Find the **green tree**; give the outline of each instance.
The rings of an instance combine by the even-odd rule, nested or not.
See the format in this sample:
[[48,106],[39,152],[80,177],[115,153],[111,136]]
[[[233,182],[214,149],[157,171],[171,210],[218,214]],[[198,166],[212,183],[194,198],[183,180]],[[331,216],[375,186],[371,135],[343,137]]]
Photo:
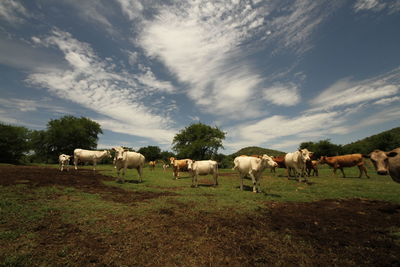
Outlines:
[[314,153],[313,158],[318,158],[322,156],[333,156],[340,155],[342,152],[342,146],[331,143],[329,139],[324,139],[326,140],[321,140],[316,143],[312,142],[304,142],[300,144],[299,148],[302,149],[306,148]]
[[20,163],[25,153],[29,151],[30,147],[29,146],[29,138],[30,132],[27,128],[18,126],[13,126],[0,123],[0,162],[7,163]]
[[210,126],[200,123],[195,123],[187,127],[176,134],[172,142],[173,150],[177,152],[179,158],[189,158],[197,160],[207,159],[211,158],[215,154],[216,154],[219,148],[223,148],[222,141],[225,137],[226,133],[222,131],[217,127],[214,128]]
[[153,161],[161,158],[161,149],[157,146],[146,146],[148,147],[143,147],[138,150],[139,153],[143,154],[146,160],[149,161]]
[[[30,145],[32,149],[35,153],[31,156],[31,160],[34,162],[43,162],[48,163],[48,161],[50,157],[48,154],[50,150],[50,145],[48,141],[48,137],[47,132],[46,130],[35,130],[37,131],[32,131],[30,138]],[[54,163],[55,159],[51,161]]]
[[169,157],[175,157],[177,156],[173,153],[169,151],[162,151],[160,155],[160,159],[164,161],[164,162],[168,164],[170,163],[169,159],[171,158]]
[[97,149],[98,134],[102,133],[100,125],[96,122],[84,117],[79,118],[72,116],[65,116],[59,119],[50,120],[47,125],[47,131],[36,133],[35,139],[33,140],[35,144],[34,149],[38,155],[45,156],[47,161],[53,162],[57,160],[58,155],[63,153],[65,154],[72,155],[75,148],[90,149]]

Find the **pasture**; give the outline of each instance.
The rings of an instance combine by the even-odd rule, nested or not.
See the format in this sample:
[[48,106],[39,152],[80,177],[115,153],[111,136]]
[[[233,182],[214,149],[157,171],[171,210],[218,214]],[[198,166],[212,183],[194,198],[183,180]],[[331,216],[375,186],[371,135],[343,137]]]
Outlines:
[[320,169],[320,177],[310,177],[308,184],[286,179],[282,168],[273,174],[266,170],[261,181],[262,194],[251,193],[251,180],[245,180],[245,191],[238,190],[240,182],[237,173],[230,170],[220,170],[219,186],[213,188],[211,176],[199,177],[199,188],[191,188],[191,178],[184,172],[179,180],[173,180],[172,169],[164,172],[159,164],[152,172],[147,166],[144,170],[143,182],[139,184],[136,170],[128,170],[125,184],[114,182],[116,172],[111,165],[98,165],[96,175],[91,171],[90,166],[77,171],[61,172],[54,166],[25,166],[0,165],[0,265],[9,266],[53,265],[98,265],[183,266],[224,265],[239,266],[271,265],[275,266],[298,265],[304,266],[321,265],[325,266],[394,265],[400,265],[400,185],[392,181],[389,176],[377,176],[369,163],[368,172],[372,179],[358,178],[358,168],[346,168],[345,172],[348,178],[335,177],[327,166]]

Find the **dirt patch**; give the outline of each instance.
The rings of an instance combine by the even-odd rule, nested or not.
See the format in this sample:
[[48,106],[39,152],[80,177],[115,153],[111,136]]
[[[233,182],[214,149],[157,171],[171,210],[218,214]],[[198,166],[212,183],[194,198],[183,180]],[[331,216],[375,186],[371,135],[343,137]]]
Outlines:
[[73,170],[61,172],[55,168],[51,168],[31,166],[0,166],[0,185],[5,186],[19,184],[24,184],[30,187],[57,186],[73,187],[88,193],[98,194],[104,199],[124,203],[131,203],[164,196],[173,196],[177,194],[170,192],[130,192],[117,187],[108,186],[102,183],[102,181],[115,181],[114,177],[103,175],[97,172],[95,173],[91,170],[83,170],[81,169],[77,171]]

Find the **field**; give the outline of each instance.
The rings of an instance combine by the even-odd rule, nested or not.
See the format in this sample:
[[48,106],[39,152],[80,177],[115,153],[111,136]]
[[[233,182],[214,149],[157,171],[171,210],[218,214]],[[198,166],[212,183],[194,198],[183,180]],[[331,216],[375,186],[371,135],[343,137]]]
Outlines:
[[159,166],[154,172],[145,167],[143,183],[139,183],[136,171],[129,170],[126,184],[115,183],[114,177],[116,173],[112,166],[100,165],[96,174],[86,167],[78,171],[60,172],[53,166],[24,166],[0,165],[0,266],[64,265],[72,266],[125,265],[154,266],[200,266],[209,265],[250,266],[261,265],[284,266],[358,266],[363,265],[400,266],[400,185],[394,182],[387,176],[377,176],[369,165],[368,171],[372,179],[358,178],[358,168],[344,169],[348,178],[334,177],[330,168],[320,169],[320,177],[311,177],[309,184],[286,179],[281,168],[276,175],[266,171],[261,182],[262,193],[257,194],[251,193],[250,180],[245,180],[246,190],[240,192],[238,175],[230,170],[220,170],[219,187],[213,188],[211,176],[200,179],[198,188],[190,188],[191,180],[184,172],[180,180],[173,180],[171,169],[164,173]]

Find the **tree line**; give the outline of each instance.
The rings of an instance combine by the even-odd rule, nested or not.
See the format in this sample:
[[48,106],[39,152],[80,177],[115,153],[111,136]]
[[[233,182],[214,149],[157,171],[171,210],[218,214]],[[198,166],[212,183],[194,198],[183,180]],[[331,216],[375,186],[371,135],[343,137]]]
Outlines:
[[[53,119],[48,122],[45,130],[30,130],[25,127],[7,125],[0,122],[0,163],[55,163],[61,153],[72,155],[75,148],[88,149],[92,150],[97,149],[98,135],[103,133],[100,124],[85,117],[64,116],[58,119]],[[243,154],[265,154],[272,155],[285,154],[283,152],[255,147],[244,148],[230,155],[225,155],[217,152],[223,146],[222,142],[227,134],[218,128],[200,123],[194,123],[178,132],[172,140],[172,151],[163,151],[157,146],[148,146],[140,148],[137,152],[143,154],[147,161],[161,160],[168,163],[170,157],[189,158],[196,160],[213,159],[220,163],[220,168],[230,168],[234,157]],[[315,142],[310,141],[301,143],[299,148],[306,148],[314,153],[315,157],[339,155],[357,153],[367,154],[376,149],[387,151],[400,147],[400,127],[345,145],[338,145],[333,143],[328,139]],[[111,163],[113,159],[106,159],[106,163]],[[133,152],[132,148],[127,148]]]
[[[29,130],[27,127],[7,125],[0,122],[0,148],[2,152],[0,155],[0,162],[5,163],[53,163],[57,162],[59,154],[73,155],[74,148],[79,148],[93,150],[97,149],[98,136],[103,133],[100,124],[84,117],[65,116],[59,119],[53,119],[48,122],[45,130]],[[148,161],[161,160],[168,163],[170,157],[185,158],[197,159],[196,160],[213,158],[217,153],[218,149],[223,147],[221,142],[225,137],[225,133],[216,127],[212,127],[201,123],[195,123],[185,128],[176,134],[172,142],[172,147],[175,153],[168,151],[163,151],[157,146],[148,146],[140,148],[137,152],[143,154]],[[111,163],[113,159],[105,159],[106,163]],[[132,148],[124,147],[129,150],[134,151]]]

